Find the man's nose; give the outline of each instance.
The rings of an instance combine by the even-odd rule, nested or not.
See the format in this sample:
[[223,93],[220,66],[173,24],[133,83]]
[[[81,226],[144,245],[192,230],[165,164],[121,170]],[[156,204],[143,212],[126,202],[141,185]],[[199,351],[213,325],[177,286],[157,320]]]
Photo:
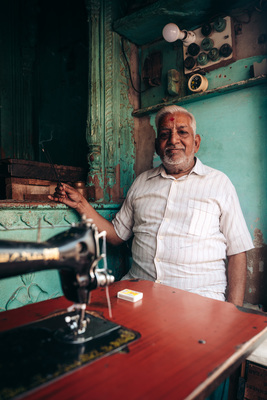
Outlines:
[[180,142],[180,136],[178,134],[174,129],[170,134],[168,139],[168,143],[172,144],[176,144],[176,143]]

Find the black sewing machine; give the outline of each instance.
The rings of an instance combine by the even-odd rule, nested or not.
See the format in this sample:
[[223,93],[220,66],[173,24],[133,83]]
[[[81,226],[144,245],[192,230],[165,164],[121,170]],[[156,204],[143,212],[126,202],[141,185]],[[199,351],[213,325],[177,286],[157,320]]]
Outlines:
[[82,342],[92,338],[91,332],[93,327],[89,325],[89,320],[84,313],[90,297],[90,292],[100,286],[107,286],[114,281],[114,276],[107,271],[107,268],[96,268],[100,259],[106,257],[106,254],[100,254],[99,239],[101,236],[105,241],[105,234],[99,234],[96,227],[91,220],[82,219],[80,223],[72,227],[67,231],[57,235],[45,242],[41,243],[33,243],[0,240],[0,278],[4,278],[42,270],[55,269],[59,270],[62,288],[64,294],[66,298],[74,303],[73,309],[76,315],[69,315],[65,318],[67,325],[65,339],[62,334],[62,340],[77,341]]
[[[63,293],[67,299],[73,302],[73,306],[42,320],[4,332],[0,333],[0,374],[1,378],[0,389],[0,399],[10,399],[84,364],[90,362],[111,352],[120,350],[134,340],[139,337],[139,334],[111,321],[92,314],[85,310],[90,298],[90,292],[98,287],[106,286],[114,282],[114,276],[107,270],[106,261],[103,268],[98,267],[99,260],[106,257],[105,250],[105,234],[99,234],[97,229],[91,220],[82,219],[80,223],[42,243],[32,243],[0,240],[0,279],[42,270],[55,269],[59,270]],[[101,255],[99,240],[102,236],[104,247]]]

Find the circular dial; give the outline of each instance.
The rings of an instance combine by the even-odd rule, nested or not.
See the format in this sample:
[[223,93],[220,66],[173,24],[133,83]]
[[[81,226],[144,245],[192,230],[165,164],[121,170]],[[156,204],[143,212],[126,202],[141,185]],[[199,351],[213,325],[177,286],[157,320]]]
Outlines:
[[191,76],[188,82],[188,88],[193,92],[204,92],[208,87],[208,82],[207,78],[200,74],[195,74]]
[[221,56],[225,58],[230,56],[232,52],[232,47],[228,44],[227,43],[223,44],[220,48],[220,52],[219,50]]
[[184,65],[186,69],[190,70],[191,68],[192,70],[195,65],[195,60],[192,56],[188,56],[184,61]]
[[193,77],[193,78],[190,83],[190,88],[194,90],[198,89],[201,85],[202,81],[202,79],[200,75],[196,75],[194,76]]
[[199,45],[195,43],[191,43],[188,47],[188,52],[190,56],[195,56],[199,53],[200,49],[200,46]]
[[210,35],[211,31],[212,33],[212,28],[211,24],[207,23],[203,24],[201,28],[201,32],[203,36],[207,36]]

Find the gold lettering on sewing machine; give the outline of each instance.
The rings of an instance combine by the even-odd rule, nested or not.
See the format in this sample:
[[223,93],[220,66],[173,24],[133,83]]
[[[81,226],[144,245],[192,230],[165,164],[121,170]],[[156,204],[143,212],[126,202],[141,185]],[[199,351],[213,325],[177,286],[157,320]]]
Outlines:
[[0,263],[8,262],[9,260],[9,256],[11,255],[7,254],[0,254]]
[[25,251],[19,252],[15,252],[12,254],[4,253],[0,254],[0,263],[9,262],[33,261],[42,260],[59,260],[59,249],[57,248],[53,248],[51,249],[44,249],[43,252],[29,252]]
[[59,260],[59,250],[58,248],[55,248],[51,249],[44,249],[44,260]]

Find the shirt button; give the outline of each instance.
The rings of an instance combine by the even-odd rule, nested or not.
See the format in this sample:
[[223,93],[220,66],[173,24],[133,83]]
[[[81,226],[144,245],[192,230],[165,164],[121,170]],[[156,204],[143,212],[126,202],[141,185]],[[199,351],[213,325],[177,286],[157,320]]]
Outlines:
[[159,240],[163,240],[163,236],[159,236]]
[[160,262],[160,260],[157,256],[156,261],[159,262]]

